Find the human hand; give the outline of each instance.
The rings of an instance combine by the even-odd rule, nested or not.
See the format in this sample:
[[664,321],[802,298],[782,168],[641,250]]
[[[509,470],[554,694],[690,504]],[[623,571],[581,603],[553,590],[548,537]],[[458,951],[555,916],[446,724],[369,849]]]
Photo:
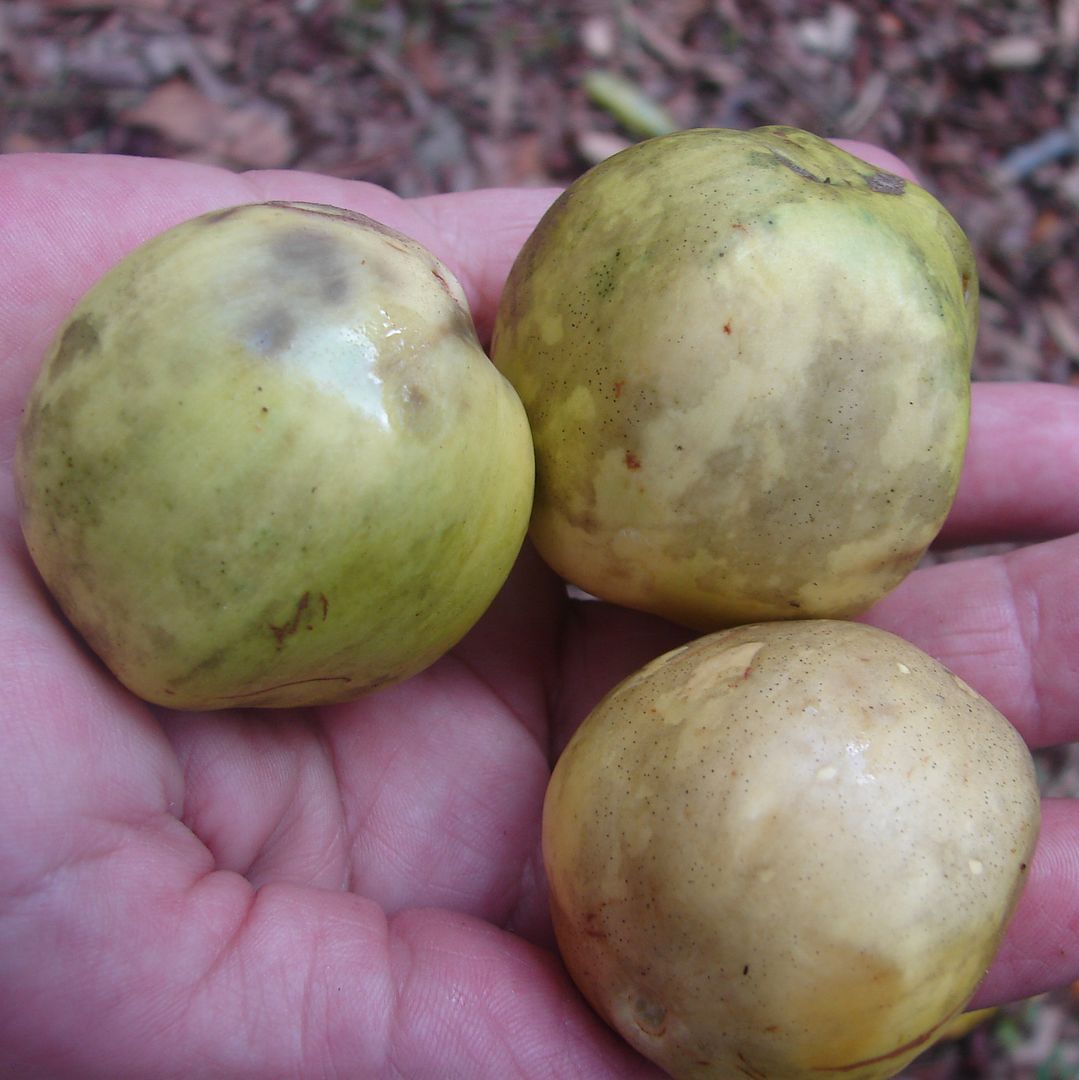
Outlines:
[[[19,413],[43,352],[65,314],[93,280],[137,243],[183,219],[236,202],[299,198],[357,209],[412,236],[446,261],[462,280],[485,338],[512,257],[555,193],[536,190],[481,192],[404,202],[370,185],[296,173],[235,174],[178,162],[66,156],[0,158],[0,443],[6,474],[0,487],[0,673],[0,1057],[19,1077],[384,1077],[653,1077],[658,1074],[609,1033],[576,995],[553,951],[538,844],[540,809],[551,762],[586,712],[615,681],[689,635],[659,620],[602,604],[574,602],[528,548],[488,616],[446,657],[418,677],[355,703],[318,710],[181,715],[148,706],[125,693],[64,625],[36,577],[19,534],[10,470]],[[1011,555],[919,570],[869,616],[936,655],[1001,708],[1036,746],[1074,739],[1079,721],[1079,620],[1071,597],[1078,595],[1079,453],[1079,395],[1073,389],[1028,385],[977,387],[969,464],[944,538],[956,542],[1045,539]],[[1049,803],[1028,890],[979,1003],[1022,997],[1079,977],[1079,806]]]

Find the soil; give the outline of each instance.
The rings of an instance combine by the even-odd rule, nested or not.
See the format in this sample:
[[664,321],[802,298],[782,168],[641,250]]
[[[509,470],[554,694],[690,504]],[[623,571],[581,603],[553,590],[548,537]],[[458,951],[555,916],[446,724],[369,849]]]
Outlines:
[[[206,0],[6,0],[0,8],[0,149],[132,154],[197,160],[234,168],[296,168],[377,182],[405,196],[490,186],[566,184],[595,162],[637,139],[672,128],[782,123],[883,145],[905,159],[964,226],[977,255],[984,299],[974,378],[1079,382],[1079,0],[897,0],[893,3],[706,0],[583,0],[545,3],[484,0],[252,0],[243,4]],[[920,1080],[1073,1080],[1079,1076],[1079,992],[1078,986],[1003,1010],[966,1037],[931,1051],[903,1075]],[[1076,753],[1063,750],[1040,755],[1046,789],[1079,795]]]

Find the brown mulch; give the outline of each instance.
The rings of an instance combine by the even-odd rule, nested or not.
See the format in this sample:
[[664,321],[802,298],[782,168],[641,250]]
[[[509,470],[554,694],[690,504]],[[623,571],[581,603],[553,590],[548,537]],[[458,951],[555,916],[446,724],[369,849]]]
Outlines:
[[[792,124],[824,134],[876,141],[906,159],[956,216],[975,245],[983,287],[983,311],[976,378],[1079,382],[1079,0],[824,2],[713,0],[584,0],[548,3],[482,0],[257,0],[233,4],[215,0],[5,0],[0,6],[0,149],[135,154],[211,162],[233,168],[297,168],[378,182],[405,196],[489,186],[566,183],[594,162],[635,139],[671,127]],[[1079,1009],[1068,991],[1005,1011],[967,1038],[933,1052],[908,1073],[923,1080],[1073,1080],[1079,1076]],[[1079,795],[1074,754],[1042,756],[1047,789]]]

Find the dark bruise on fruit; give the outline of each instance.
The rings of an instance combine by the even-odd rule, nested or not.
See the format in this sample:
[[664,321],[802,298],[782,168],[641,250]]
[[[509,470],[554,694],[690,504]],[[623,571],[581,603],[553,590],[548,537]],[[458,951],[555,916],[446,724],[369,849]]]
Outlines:
[[53,357],[52,368],[54,375],[61,375],[67,367],[78,360],[95,352],[100,347],[100,336],[96,321],[87,314],[72,320],[63,331]]
[[328,306],[337,305],[343,301],[350,291],[351,264],[341,239],[331,234],[298,227],[278,233],[271,239],[269,247],[272,257],[283,265],[283,269],[290,277],[296,275],[310,280],[309,290]]
[[249,345],[260,354],[271,356],[288,348],[293,342],[297,328],[297,321],[286,308],[274,304],[259,311],[251,323],[245,338]]

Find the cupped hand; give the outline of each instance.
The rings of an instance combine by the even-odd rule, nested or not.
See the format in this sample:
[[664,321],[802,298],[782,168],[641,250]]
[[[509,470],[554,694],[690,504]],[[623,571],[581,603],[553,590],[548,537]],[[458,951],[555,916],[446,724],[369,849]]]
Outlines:
[[[553,950],[538,843],[541,802],[552,761],[589,708],[622,676],[688,636],[662,621],[597,603],[574,602],[528,548],[489,614],[450,654],[419,676],[349,705],[304,711],[183,715],[149,707],[124,691],[64,624],[35,575],[19,534],[10,470],[20,410],[48,341],[82,291],[137,243],[197,213],[242,202],[293,198],[357,209],[416,238],[449,263],[466,287],[482,337],[488,335],[502,282],[519,246],[555,194],[549,190],[489,191],[405,201],[370,185],[300,173],[235,174],[182,162],[47,155],[0,158],[0,559],[0,1058],[19,1077],[180,1077],[632,1078],[658,1075],[607,1031],[575,993]],[[868,616],[930,651],[993,701],[1037,747],[1079,736],[1079,518],[1079,391],[1042,385],[977,386],[971,452],[945,542],[1038,541],[1015,552],[919,570]],[[1079,978],[1079,805],[1050,802],[1029,886],[980,1003],[1021,997]]]

